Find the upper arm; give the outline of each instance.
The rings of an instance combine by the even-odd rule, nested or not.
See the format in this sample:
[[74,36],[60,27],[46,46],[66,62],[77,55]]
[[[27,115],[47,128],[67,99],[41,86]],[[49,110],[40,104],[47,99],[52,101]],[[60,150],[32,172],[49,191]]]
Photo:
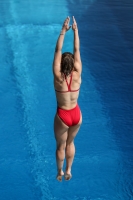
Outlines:
[[61,58],[62,54],[60,50],[55,50],[54,58],[53,63],[53,72],[55,76],[57,76],[61,73],[60,72]]
[[82,69],[82,64],[80,55],[80,51],[78,50],[74,50],[74,66],[77,72],[79,72],[81,75]]

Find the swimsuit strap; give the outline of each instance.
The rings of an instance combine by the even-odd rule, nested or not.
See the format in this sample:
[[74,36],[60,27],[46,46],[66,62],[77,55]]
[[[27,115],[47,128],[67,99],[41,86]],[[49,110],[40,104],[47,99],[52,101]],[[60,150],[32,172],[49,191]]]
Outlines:
[[71,91],[71,88],[70,88],[72,80],[72,74],[71,72],[70,81],[69,83],[68,83],[66,75],[65,76],[66,83],[68,88],[68,91]]
[[59,91],[55,89],[56,92],[64,93],[69,92],[74,92],[79,91],[80,88],[76,90],[71,90],[70,85],[71,87],[72,79],[72,74],[71,72],[70,78],[70,82],[68,84],[67,77],[68,76],[64,75],[65,79],[68,89],[67,91]]

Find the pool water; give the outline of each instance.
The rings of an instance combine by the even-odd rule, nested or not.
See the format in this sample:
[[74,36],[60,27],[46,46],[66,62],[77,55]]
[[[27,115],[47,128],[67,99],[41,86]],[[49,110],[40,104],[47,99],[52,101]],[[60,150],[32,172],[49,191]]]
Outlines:
[[[104,0],[100,1],[94,0],[67,0],[46,1],[40,0],[36,1],[32,0],[23,1],[11,0],[0,1],[0,120],[0,200],[100,200],[133,200],[133,25],[132,21],[133,17],[133,4],[131,0],[120,2],[112,0]],[[52,63],[56,41],[60,31],[64,19],[68,16],[72,17],[74,15],[78,23],[81,48],[81,55],[83,67],[82,80],[79,101],[83,116],[83,123],[79,132],[75,140],[76,152],[72,170],[73,178],[68,182],[63,181],[60,183],[55,179],[56,175],[55,149],[56,147],[53,129],[53,121],[56,110],[56,103],[55,94],[53,86]],[[65,36],[63,51],[73,51],[73,35],[71,29]]]

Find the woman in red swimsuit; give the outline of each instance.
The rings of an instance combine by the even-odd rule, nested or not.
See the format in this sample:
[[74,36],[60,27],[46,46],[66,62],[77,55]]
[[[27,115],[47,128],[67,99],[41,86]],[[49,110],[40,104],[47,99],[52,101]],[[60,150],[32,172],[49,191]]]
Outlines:
[[[74,50],[73,54],[68,52],[63,53],[61,52],[65,35],[67,31],[72,27],[69,24],[71,18],[67,17],[63,24],[62,29],[58,38],[55,51],[53,64],[54,84],[55,89],[56,93],[57,105],[57,112],[55,116],[54,123],[54,127],[55,137],[57,145],[56,153],[57,171],[57,180],[62,181],[62,176],[64,176],[66,180],[70,180],[72,176],[71,171],[72,164],[74,157],[75,152],[74,139],[79,129],[82,122],[82,115],[79,107],[77,103],[81,81],[81,77],[82,65],[80,56],[79,43],[79,38],[77,24],[73,16],[73,23],[72,28],[74,35]],[[63,164],[66,157],[66,165],[65,174],[63,171]]]

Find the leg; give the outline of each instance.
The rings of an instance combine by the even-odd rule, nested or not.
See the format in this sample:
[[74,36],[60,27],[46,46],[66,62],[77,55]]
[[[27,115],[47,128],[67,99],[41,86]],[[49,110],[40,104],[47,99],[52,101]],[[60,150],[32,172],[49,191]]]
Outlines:
[[71,169],[75,153],[75,150],[74,139],[77,134],[79,129],[82,122],[82,114],[80,120],[78,124],[69,128],[68,131],[68,136],[66,144],[66,167],[65,178],[66,180],[70,180],[72,176],[71,173]]
[[61,181],[62,179],[63,174],[64,176],[63,168],[62,170],[65,157],[65,152],[66,142],[68,134],[68,126],[66,126],[58,116],[57,113],[54,120],[54,128],[56,143],[57,147],[56,148],[56,155],[57,171],[57,180]]

